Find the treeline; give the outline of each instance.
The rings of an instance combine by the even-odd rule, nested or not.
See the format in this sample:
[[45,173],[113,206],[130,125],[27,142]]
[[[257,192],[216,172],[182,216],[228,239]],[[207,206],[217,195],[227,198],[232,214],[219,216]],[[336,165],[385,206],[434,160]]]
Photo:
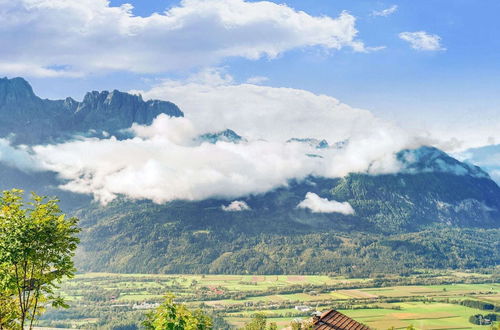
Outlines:
[[103,239],[100,230],[110,230],[105,225],[88,232],[86,249],[79,263],[81,271],[101,271],[125,273],[215,274],[300,274],[305,275],[328,274],[340,274],[349,277],[368,277],[380,274],[411,275],[415,269],[474,269],[494,266],[500,262],[500,249],[495,242],[500,242],[500,229],[475,229],[441,228],[419,232],[387,236],[373,233],[339,233],[335,231],[300,234],[275,234],[265,233],[251,234],[233,231],[226,232],[209,230],[205,233],[193,232],[180,224],[169,227],[143,225],[132,234],[142,237],[136,240],[121,237],[132,229],[127,229]]
[[490,303],[477,300],[473,300],[468,299],[461,301],[461,305],[473,308],[484,310],[489,310],[497,312],[500,312],[500,306],[494,306],[496,305]]

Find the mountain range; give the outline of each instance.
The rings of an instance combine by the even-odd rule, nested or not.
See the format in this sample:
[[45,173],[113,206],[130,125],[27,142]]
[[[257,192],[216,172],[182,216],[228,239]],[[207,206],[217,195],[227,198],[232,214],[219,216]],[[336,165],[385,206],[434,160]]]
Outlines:
[[42,99],[36,96],[28,82],[22,78],[2,78],[0,82],[0,136],[13,135],[12,139],[14,143],[37,144],[55,142],[60,142],[79,134],[86,136],[99,136],[111,134],[120,134],[121,130],[130,128],[133,123],[149,125],[155,117],[162,113],[176,117],[184,116],[181,110],[174,104],[170,102],[155,100],[144,101],[140,95],[133,95],[115,90],[111,92],[105,91],[101,92],[93,91],[86,94],[80,103],[69,97],[63,100],[52,100]]
[[[396,174],[371,175],[364,173],[352,173],[342,178],[328,178],[310,176],[302,180],[290,180],[286,185],[265,193],[239,197],[237,201],[215,198],[198,201],[177,200],[161,204],[145,200],[131,200],[123,196],[104,206],[93,201],[90,196],[73,193],[57,188],[61,182],[55,173],[47,171],[26,171],[5,160],[0,152],[0,188],[4,190],[15,187],[60,197],[65,211],[81,218],[82,242],[77,257],[78,268],[83,271],[186,273],[259,273],[263,274],[302,273],[340,273],[354,276],[388,272],[407,273],[419,268],[473,268],[495,266],[500,262],[500,188],[482,168],[458,160],[434,147],[423,146],[417,149],[401,150],[396,156],[404,167]],[[15,145],[44,145],[67,141],[79,136],[105,138],[112,136],[125,139],[132,124],[150,125],[159,114],[182,118],[183,113],[174,103],[156,100],[144,101],[141,96],[116,91],[90,92],[79,102],[69,98],[62,100],[48,100],[37,97],[28,82],[21,78],[0,79],[0,137]],[[354,212],[318,212],[298,206],[308,194],[350,205]],[[199,140],[209,142],[245,143],[246,139],[228,128],[221,132],[209,132],[199,136]],[[289,142],[305,143],[317,149],[342,148],[350,141],[330,142],[325,140],[292,138]],[[232,202],[240,203],[231,209]]]

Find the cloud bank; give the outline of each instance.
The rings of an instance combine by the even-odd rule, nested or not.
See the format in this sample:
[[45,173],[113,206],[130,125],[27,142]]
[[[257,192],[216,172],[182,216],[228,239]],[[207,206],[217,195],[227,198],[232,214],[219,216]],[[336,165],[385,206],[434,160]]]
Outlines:
[[318,46],[330,50],[338,50],[347,46],[355,51],[366,51],[363,43],[356,39],[355,17],[344,11],[337,17],[315,16],[267,1],[248,2],[243,0],[182,0],[179,5],[161,13],[155,13],[147,17],[135,16],[131,5],[125,4],[119,7],[114,7],[104,0],[81,0],[77,1],[59,0],[0,0],[0,37],[6,46],[0,53],[0,71],[10,74],[51,77],[64,76],[80,76],[90,73],[119,70],[140,73],[156,73],[201,66],[211,65],[229,57],[241,57],[253,60],[263,57],[274,58],[291,49]]
[[[292,137],[326,139],[331,143],[347,139],[354,135],[383,135],[389,131],[395,134],[402,134],[399,130],[391,124],[376,117],[368,111],[351,107],[330,96],[316,94],[300,89],[271,87],[246,83],[237,85],[231,76],[218,69],[212,68],[203,71],[183,81],[167,80],[147,91],[132,91],[140,94],[146,99],[157,99],[170,100],[179,106],[199,131],[219,131],[229,128],[246,137],[277,141],[286,141]],[[387,137],[380,136],[379,141],[383,142]]]
[[[165,115],[158,116],[150,126],[134,125],[130,130],[132,138],[119,140],[114,137],[102,138],[86,138],[55,145],[34,146],[31,150],[15,149],[20,155],[33,160],[41,168],[58,173],[63,183],[60,188],[79,193],[90,194],[104,204],[120,196],[136,199],[148,199],[161,204],[175,199],[198,200],[209,198],[220,198],[231,200],[247,195],[264,193],[287,185],[290,179],[304,180],[311,175],[331,178],[344,176],[354,172],[374,174],[398,172],[402,166],[394,154],[405,148],[418,147],[418,143],[406,132],[375,117],[367,111],[352,108],[329,96],[314,94],[303,90],[235,83],[231,77],[216,70],[210,70],[184,81],[167,81],[149,91],[142,91],[144,96],[170,100],[178,104],[187,116],[183,118],[171,118]],[[219,141],[214,144],[199,138],[201,134],[218,132],[229,128],[245,138],[238,143]],[[301,142],[300,138],[327,139],[330,147],[318,149],[314,144]]]
[[403,32],[399,34],[399,38],[410,43],[412,48],[421,51],[443,51],[447,49],[441,46],[441,37],[437,35],[433,34],[429,34],[424,31],[419,31],[417,32]]
[[353,215],[355,212],[351,205],[347,202],[340,202],[333,200],[329,200],[326,198],[322,198],[316,194],[309,191],[306,195],[304,200],[300,202],[297,206],[299,208],[308,209],[314,213],[340,213],[346,215]]

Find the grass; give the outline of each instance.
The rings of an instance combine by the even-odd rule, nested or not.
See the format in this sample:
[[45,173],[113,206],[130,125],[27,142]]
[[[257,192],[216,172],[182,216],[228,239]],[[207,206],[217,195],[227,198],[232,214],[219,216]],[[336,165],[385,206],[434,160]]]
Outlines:
[[387,329],[392,326],[396,328],[406,327],[411,324],[419,329],[470,329],[483,328],[485,327],[476,326],[468,322],[469,316],[478,313],[478,310],[458,305],[442,303],[435,303],[425,304],[421,302],[395,303],[401,308],[400,310],[386,309],[346,310],[341,310],[341,312],[375,329]]
[[[120,314],[111,314],[111,318],[132,313],[132,305],[143,302],[160,302],[165,292],[172,292],[180,299],[185,299],[190,307],[197,307],[202,303],[217,311],[221,311],[228,322],[236,326],[240,326],[247,322],[253,313],[260,312],[264,313],[281,328],[289,325],[293,319],[307,315],[296,310],[294,305],[307,305],[315,309],[323,310],[336,306],[350,306],[340,311],[375,329],[386,329],[390,327],[403,328],[411,324],[420,329],[472,329],[476,327],[468,322],[469,315],[485,312],[455,304],[445,303],[444,300],[480,299],[500,305],[500,283],[468,284],[464,283],[429,285],[404,285],[381,287],[368,287],[373,279],[350,279],[343,277],[274,275],[270,276],[236,275],[169,275],[89,273],[77,275],[74,279],[64,282],[61,289],[61,294],[68,299],[71,306],[68,313],[57,314],[50,310],[47,317],[71,324],[76,327],[82,327],[82,319],[87,323],[83,328],[88,328],[89,322],[98,322],[99,318],[110,313],[117,313],[113,306],[120,306]],[[459,282],[481,279],[486,282],[491,281],[492,276],[467,273],[447,273],[428,276],[434,282],[455,280]],[[424,296],[436,302],[426,303],[420,301]],[[341,285],[348,285],[356,288],[342,289],[335,289]],[[277,293],[276,288],[295,292],[292,293]],[[387,299],[398,300],[411,300],[402,302],[392,302]],[[88,306],[92,306],[93,314],[89,310]]]

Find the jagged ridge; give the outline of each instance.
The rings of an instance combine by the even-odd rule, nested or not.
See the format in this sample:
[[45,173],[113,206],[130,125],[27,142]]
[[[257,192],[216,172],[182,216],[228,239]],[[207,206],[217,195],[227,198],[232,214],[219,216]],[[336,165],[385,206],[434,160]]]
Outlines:
[[22,78],[2,78],[0,82],[0,137],[4,137],[15,132],[15,136],[11,139],[16,143],[24,143],[29,144],[55,142],[66,139],[76,134],[89,134],[90,129],[94,132],[105,131],[109,133],[116,133],[120,130],[130,127],[134,123],[149,125],[158,114],[165,114],[175,117],[180,117],[184,114],[175,104],[166,101],[154,100],[144,101],[140,95],[133,95],[115,90],[111,92],[105,91],[101,92],[93,91],[86,94],[82,102],[69,98],[62,100],[54,100],[42,99],[36,96],[28,82]]

